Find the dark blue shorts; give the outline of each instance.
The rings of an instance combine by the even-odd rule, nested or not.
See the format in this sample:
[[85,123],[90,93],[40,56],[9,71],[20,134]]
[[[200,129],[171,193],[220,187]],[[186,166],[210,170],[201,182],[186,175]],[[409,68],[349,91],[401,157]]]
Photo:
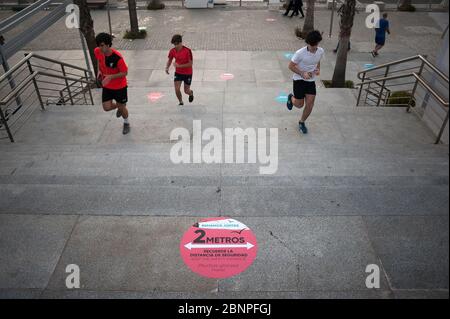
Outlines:
[[183,74],[175,73],[174,77],[174,81],[176,82],[180,81],[186,83],[184,84],[190,86],[192,81],[192,74]]
[[375,43],[379,45],[384,45],[385,43],[385,37],[376,37],[375,39]]

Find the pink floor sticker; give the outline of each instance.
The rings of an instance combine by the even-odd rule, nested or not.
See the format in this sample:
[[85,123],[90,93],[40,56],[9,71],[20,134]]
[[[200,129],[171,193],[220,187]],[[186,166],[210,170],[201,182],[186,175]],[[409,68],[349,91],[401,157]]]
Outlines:
[[226,278],[234,276],[246,270],[254,261],[257,255],[258,247],[256,238],[252,231],[245,225],[238,221],[230,218],[221,217],[205,219],[200,222],[193,225],[184,235],[180,244],[180,250],[182,258],[186,265],[194,272],[202,276],[209,278]]
[[230,73],[224,73],[220,75],[220,78],[223,80],[230,80],[234,79],[234,75]]
[[160,92],[152,92],[147,95],[149,101],[151,102],[155,102],[162,98],[165,95]]

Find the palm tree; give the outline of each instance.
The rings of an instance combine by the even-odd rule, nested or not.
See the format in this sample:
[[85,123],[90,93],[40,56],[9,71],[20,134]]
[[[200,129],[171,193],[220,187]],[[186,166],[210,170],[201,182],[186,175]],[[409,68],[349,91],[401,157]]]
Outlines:
[[130,31],[131,35],[133,35],[138,36],[139,32],[138,22],[137,15],[136,0],[128,0],[128,5],[130,20]]
[[73,0],[73,3],[79,7],[79,12],[80,16],[79,27],[81,32],[85,38],[88,47],[89,53],[95,74],[97,76],[97,60],[94,54],[94,50],[97,46],[95,38],[94,24],[92,18],[90,14],[90,10],[87,4],[87,0]]
[[314,30],[314,11],[315,1],[313,0],[307,0],[307,9],[305,17],[305,20],[302,32],[302,37],[305,38],[308,33]]
[[338,11],[340,18],[339,48],[337,54],[336,63],[332,80],[331,87],[345,87],[346,77],[347,54],[352,28],[354,22],[354,18],[356,10],[356,0],[346,0],[342,5]]

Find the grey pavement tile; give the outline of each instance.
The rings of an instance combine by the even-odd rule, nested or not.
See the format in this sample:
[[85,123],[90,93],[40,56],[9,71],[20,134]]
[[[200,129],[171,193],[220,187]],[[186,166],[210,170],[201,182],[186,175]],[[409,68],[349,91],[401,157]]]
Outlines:
[[11,299],[36,299],[40,297],[43,291],[43,289],[1,289],[0,287],[0,300]]
[[382,262],[393,289],[446,289],[448,295],[449,273],[449,257],[448,210],[440,212],[442,216],[397,216],[387,217],[367,216],[363,218],[367,226],[371,241]]
[[[20,215],[0,215],[0,289],[16,289],[25,288],[42,289],[46,287],[66,244],[77,218],[76,216],[42,216]],[[36,292],[23,292],[24,296],[34,296]]]
[[76,185],[72,186],[60,185],[50,185],[46,186],[34,185],[10,185],[2,188],[6,194],[12,192],[11,200],[8,205],[1,208],[1,213],[13,213],[46,214],[113,215],[156,215],[160,214],[169,215],[193,215],[204,212],[210,216],[215,215],[220,211],[219,204],[219,195],[216,186],[200,187],[173,186],[169,187],[142,187],[130,186],[126,187],[108,186],[92,186]]
[[197,220],[193,218],[177,217],[172,218],[124,217],[82,217],[74,230],[73,234],[49,284],[49,289],[65,289],[65,266],[69,263],[76,263],[80,268],[81,288],[88,290],[107,290],[167,292],[175,291],[179,292],[204,293],[217,290],[217,281],[213,279],[202,278],[192,273],[190,269],[184,265],[179,252],[179,245],[182,235]]
[[449,299],[449,291],[447,290],[393,290],[394,295],[396,299]]
[[[352,217],[315,217],[310,216],[299,218],[260,218],[244,217],[239,219],[253,230],[258,240],[258,257],[252,266],[245,272],[235,277],[219,281],[219,292],[234,291],[307,291],[343,291],[368,290],[365,285],[366,275],[365,270],[367,265],[379,263],[377,257],[371,246],[362,218],[358,216]],[[382,276],[380,284],[382,290],[390,290],[386,280]]]

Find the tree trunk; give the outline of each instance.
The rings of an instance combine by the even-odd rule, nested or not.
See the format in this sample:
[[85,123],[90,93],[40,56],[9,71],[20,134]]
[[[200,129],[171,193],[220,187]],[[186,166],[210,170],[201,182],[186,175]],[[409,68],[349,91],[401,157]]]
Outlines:
[[302,31],[304,38],[310,32],[314,30],[314,9],[315,1],[313,0],[307,0],[307,8],[305,16],[305,20],[304,25]]
[[356,0],[345,0],[344,4],[341,7],[338,12],[341,18],[340,21],[339,48],[337,53],[336,62],[331,85],[332,87],[341,88],[345,87],[346,77],[346,70],[347,60],[348,46],[354,21],[354,18],[356,10]]
[[87,4],[87,0],[73,0],[74,4],[78,5],[80,12],[80,20],[79,22],[80,26],[80,30],[84,36],[87,44],[89,53],[93,67],[93,71],[97,77],[97,61],[94,54],[94,50],[97,46],[95,38],[95,34],[93,21],[90,14],[90,10]]
[[136,0],[128,0],[128,4],[130,20],[130,32],[135,35],[138,35],[139,33],[138,21],[137,17]]

